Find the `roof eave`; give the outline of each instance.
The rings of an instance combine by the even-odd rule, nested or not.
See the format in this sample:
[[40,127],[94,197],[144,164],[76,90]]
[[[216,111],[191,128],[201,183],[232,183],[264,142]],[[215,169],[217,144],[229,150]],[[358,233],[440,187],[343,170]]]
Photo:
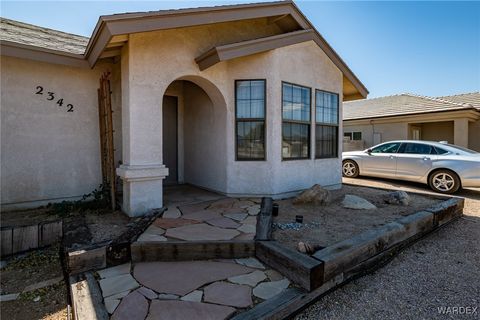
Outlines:
[[2,40],[0,42],[2,55],[38,61],[71,66],[85,68],[89,68],[89,63],[85,60],[83,55],[54,50],[10,41]]

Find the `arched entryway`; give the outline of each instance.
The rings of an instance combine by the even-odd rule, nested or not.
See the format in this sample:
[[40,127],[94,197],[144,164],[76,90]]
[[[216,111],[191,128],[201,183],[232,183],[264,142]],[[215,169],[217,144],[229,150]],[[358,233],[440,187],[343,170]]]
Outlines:
[[221,92],[214,84],[203,78],[196,76],[185,76],[173,81],[166,90],[163,97],[163,162],[169,170],[169,175],[165,180],[165,185],[180,184],[185,183],[220,192],[226,192],[227,152],[226,132],[227,124],[227,110],[225,101]]

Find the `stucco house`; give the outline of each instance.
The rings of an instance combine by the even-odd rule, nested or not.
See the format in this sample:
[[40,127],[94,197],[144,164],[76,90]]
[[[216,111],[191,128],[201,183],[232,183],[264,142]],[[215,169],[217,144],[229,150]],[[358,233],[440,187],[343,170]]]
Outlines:
[[408,139],[438,141],[444,141],[475,150],[480,151],[480,92],[475,92],[449,96],[435,97],[420,96],[408,93],[371,99],[354,101],[344,103],[343,124],[344,128],[343,147],[344,151],[363,150],[376,144],[391,140]]
[[[366,97],[369,92],[292,1],[110,15],[101,16],[90,38],[78,36],[6,19],[1,20],[1,202],[3,208],[40,205],[48,202],[75,199],[102,184],[103,153],[101,137],[103,132],[112,149],[120,196],[122,210],[131,216],[140,215],[153,208],[163,207],[163,185],[187,183],[231,196],[259,195],[280,196],[294,193],[318,183],[324,186],[335,187],[341,184],[340,160],[342,123],[342,102]],[[107,112],[111,111],[111,130],[99,124],[99,105],[108,105]]]

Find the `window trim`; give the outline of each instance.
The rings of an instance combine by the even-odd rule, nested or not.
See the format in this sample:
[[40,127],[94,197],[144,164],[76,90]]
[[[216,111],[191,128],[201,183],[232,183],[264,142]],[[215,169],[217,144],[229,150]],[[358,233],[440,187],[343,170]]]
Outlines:
[[[234,139],[235,149],[235,161],[239,161],[243,162],[250,161],[267,161],[267,107],[267,79],[259,79],[235,79],[234,84],[234,117],[235,135]],[[237,118],[237,83],[242,81],[264,81],[264,116],[263,120],[264,124],[264,142],[263,140],[264,148],[264,153],[263,158],[240,158],[238,155],[238,140],[237,142],[238,134],[238,129],[237,122],[246,122],[263,121],[259,118]]]
[[[281,147],[280,149],[281,161],[309,160],[311,159],[311,147],[312,131],[311,133],[312,127],[312,87],[307,86],[294,83],[286,81],[281,81]],[[307,121],[291,120],[284,120],[283,115],[283,105],[284,99],[283,86],[284,84],[302,87],[303,88],[309,89],[310,95],[310,106],[309,119],[307,124]],[[283,158],[283,123],[285,122],[298,124],[309,125],[308,132],[308,153],[306,157],[297,157]]]
[[[338,159],[340,156],[339,148],[340,140],[340,132],[339,134],[340,126],[340,94],[335,92],[324,90],[319,89],[315,89],[315,104],[314,108],[315,112],[314,124],[315,128],[315,135],[314,139],[315,149],[315,153],[314,155],[315,159]],[[327,93],[332,94],[337,96],[337,123],[336,125],[329,123],[321,122],[317,122],[317,104],[316,106],[317,100],[317,92]],[[322,156],[317,156],[317,151],[316,147],[317,143],[316,131],[317,125],[324,126],[328,126],[336,128],[336,134],[337,136],[336,140],[337,144],[336,149],[336,155],[332,157]],[[353,131],[352,133],[352,137],[350,141],[354,141],[353,138]],[[342,137],[342,143],[343,141],[343,135]]]

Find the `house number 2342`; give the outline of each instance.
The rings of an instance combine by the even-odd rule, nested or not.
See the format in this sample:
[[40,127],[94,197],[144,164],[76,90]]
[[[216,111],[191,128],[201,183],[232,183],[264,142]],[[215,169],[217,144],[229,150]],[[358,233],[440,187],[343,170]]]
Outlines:
[[[58,106],[63,107],[64,105],[64,100],[63,98],[59,98],[57,101],[54,92],[47,91],[49,92],[44,92],[44,88],[42,86],[38,86],[37,85],[35,94],[40,95],[46,95],[46,100],[51,101],[57,104]],[[66,104],[66,111],[69,112],[73,112],[74,110],[74,106],[71,104]]]

